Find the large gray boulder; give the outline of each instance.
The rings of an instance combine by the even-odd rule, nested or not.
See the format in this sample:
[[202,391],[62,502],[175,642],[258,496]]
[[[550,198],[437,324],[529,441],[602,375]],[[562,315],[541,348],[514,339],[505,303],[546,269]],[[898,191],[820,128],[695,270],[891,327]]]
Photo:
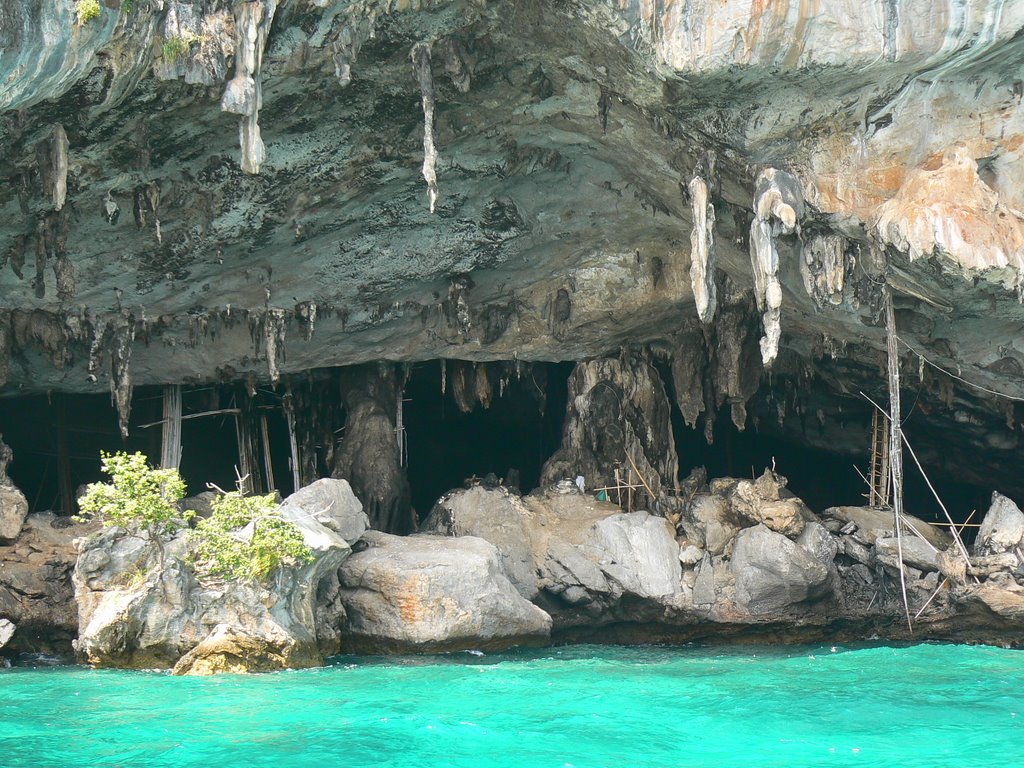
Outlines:
[[761,524],[741,531],[736,540],[731,561],[731,569],[735,577],[736,603],[752,614],[764,614],[779,610],[800,602],[822,596],[828,587],[830,573],[829,568],[809,552],[785,536]]
[[993,492],[990,508],[983,519],[976,538],[974,549],[978,555],[991,555],[1014,551],[1021,546],[1024,535],[1024,514],[1013,501],[997,492]]
[[[79,608],[79,637],[75,646],[80,657],[92,665],[136,668],[173,667],[178,674],[308,667],[323,663],[316,625],[316,593],[321,579],[334,573],[351,551],[349,541],[320,521],[326,514],[333,526],[354,536],[365,520],[361,506],[340,487],[289,498],[280,508],[281,515],[297,525],[313,555],[313,562],[285,564],[274,571],[267,583],[229,582],[197,573],[189,560],[189,547],[185,532],[169,537],[111,527],[80,541],[74,576],[75,593]],[[347,502],[323,509],[321,492]],[[327,481],[348,486],[344,480]]]
[[25,497],[19,489],[12,485],[0,485],[0,540],[12,540],[18,537],[29,511],[29,506]]
[[551,612],[557,624],[581,622],[579,615],[563,615],[563,610],[585,609],[586,621],[631,620],[647,609],[660,610],[664,605],[677,603],[681,590],[680,548],[673,527],[667,520],[641,511],[626,513],[616,506],[582,494],[572,484],[563,492],[553,489],[520,498],[504,489],[475,488],[455,491],[442,498],[424,524],[424,530],[452,535],[471,535],[486,539],[497,547],[507,574],[524,596],[536,601]]
[[521,497],[502,487],[489,489],[479,485],[450,493],[440,499],[420,528],[425,532],[433,532],[453,536],[477,536],[494,544],[498,551],[506,574],[524,597],[531,600],[537,596],[539,590],[536,559],[532,550],[531,513]]
[[[822,519],[851,536],[864,547],[872,547],[878,537],[894,537],[894,516],[892,511],[870,507],[838,506],[825,509],[821,514]],[[942,530],[914,516],[904,514],[903,519],[906,525],[913,528],[935,548],[941,550],[947,549],[952,543],[951,537]]]
[[722,555],[743,526],[742,521],[735,515],[728,500],[718,493],[697,493],[681,512],[680,524],[689,540],[693,543],[714,555]]
[[939,571],[938,551],[921,538],[913,535],[903,534],[899,540],[895,537],[878,537],[875,542],[875,552],[878,561],[897,569],[900,567],[900,553],[902,552],[902,563],[926,572]]
[[379,652],[448,651],[466,649],[498,650],[517,645],[545,644],[549,639],[551,616],[525,599],[505,575],[499,553],[491,543],[473,536],[455,538],[426,535],[400,537],[369,530],[362,538],[367,547],[351,556],[339,570],[342,598],[347,616],[344,632],[346,646],[354,651]]

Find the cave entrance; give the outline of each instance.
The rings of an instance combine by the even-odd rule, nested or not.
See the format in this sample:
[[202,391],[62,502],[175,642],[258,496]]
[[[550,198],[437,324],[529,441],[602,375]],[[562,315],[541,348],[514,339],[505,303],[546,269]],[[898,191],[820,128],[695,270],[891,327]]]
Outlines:
[[[107,479],[100,470],[100,452],[143,452],[155,466],[160,461],[164,414],[164,389],[160,387],[138,387],[133,394],[128,438],[121,437],[116,412],[107,394],[50,394],[0,399],[0,424],[4,441],[10,446],[15,457],[8,470],[13,483],[25,494],[32,512],[51,510],[68,516],[77,512],[76,495],[82,485]],[[239,434],[244,434],[251,441],[252,489],[258,492],[279,491],[286,496],[294,487],[290,468],[289,435],[280,394],[260,388],[251,399],[243,388],[228,386],[182,387],[181,458],[179,468],[191,496],[207,490],[208,482],[230,491],[236,484],[235,466],[239,466]],[[248,427],[240,433],[238,419],[245,419]]]
[[[813,435],[807,430],[817,430],[817,424],[804,422],[798,431],[805,439],[780,429],[769,409],[752,402],[752,413],[760,416],[756,427],[749,418],[746,430],[739,431],[732,422],[728,404],[718,411],[714,424],[714,441],[709,446],[705,440],[702,423],[695,429],[686,426],[677,407],[673,406],[673,426],[682,477],[703,464],[709,477],[755,477],[771,466],[788,479],[788,489],[803,500],[815,513],[835,505],[863,506],[868,504],[868,486],[857,470],[867,476],[870,462],[871,409],[855,401],[843,399],[847,420],[842,428],[852,435],[844,444],[844,451],[831,451],[822,447],[822,435]],[[924,469],[956,524],[968,523],[962,534],[966,542],[972,542],[979,523],[990,503],[992,489],[958,481],[940,469],[924,463]],[[948,525],[945,515],[918,469],[907,454],[904,463],[904,500],[907,513],[945,529]],[[846,445],[862,443],[862,450],[850,452]],[[912,424],[905,427],[912,441]]]
[[434,361],[413,366],[405,386],[402,422],[404,426],[412,504],[422,520],[440,496],[454,488],[462,487],[467,478],[485,478],[490,474],[528,492],[537,486],[543,463],[559,448],[567,398],[567,382],[573,363],[476,363],[457,361]]

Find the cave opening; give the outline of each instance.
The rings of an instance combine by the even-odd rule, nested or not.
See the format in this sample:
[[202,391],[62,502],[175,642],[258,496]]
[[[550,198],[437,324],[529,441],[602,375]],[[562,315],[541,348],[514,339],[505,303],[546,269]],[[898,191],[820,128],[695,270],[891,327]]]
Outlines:
[[[14,459],[7,470],[12,482],[25,494],[31,512],[52,511],[68,516],[77,512],[76,497],[84,484],[109,480],[101,471],[101,452],[143,452],[154,465],[160,462],[164,399],[162,387],[138,387],[133,394],[128,438],[121,436],[116,412],[108,394],[49,394],[0,399],[0,423],[4,442],[12,448]],[[181,457],[179,468],[190,496],[202,493],[210,482],[226,490],[234,489],[239,461],[238,420],[244,416],[253,424],[254,453],[252,490],[277,490],[285,496],[295,488],[289,468],[287,427],[280,406],[281,397],[271,390],[260,390],[251,401],[243,388],[212,385],[182,388]]]
[[[696,467],[705,466],[708,478],[727,476],[752,479],[771,467],[788,479],[787,488],[817,513],[831,506],[862,506],[868,503],[868,487],[861,475],[867,473],[870,462],[871,412],[854,401],[846,404],[849,417],[843,428],[854,432],[851,442],[862,441],[862,451],[827,450],[805,433],[807,429],[816,429],[817,425],[801,425],[802,439],[791,432],[783,432],[771,418],[749,419],[745,430],[739,431],[730,418],[730,407],[727,403],[715,415],[712,444],[706,443],[702,422],[692,429],[686,425],[678,408],[673,404],[673,428],[680,461],[680,474],[683,478]],[[923,461],[923,469],[957,525],[968,523],[962,534],[967,543],[973,541],[976,527],[989,505],[993,489],[958,481],[940,467]],[[921,473],[907,454],[904,463],[904,497],[906,513],[942,527],[948,526],[945,515]],[[913,424],[904,427],[912,434]]]
[[[484,479],[491,475],[528,492],[538,486],[543,463],[556,451],[560,443],[568,393],[567,382],[574,363],[539,363],[518,366],[515,362],[479,364],[452,361],[434,361],[413,366],[405,386],[403,420],[406,433],[408,462],[407,467],[413,507],[422,520],[441,496],[471,478]],[[466,377],[473,376],[469,389],[475,395],[479,378],[483,370],[487,371],[489,395],[466,397]],[[442,366],[445,370],[442,393]]]

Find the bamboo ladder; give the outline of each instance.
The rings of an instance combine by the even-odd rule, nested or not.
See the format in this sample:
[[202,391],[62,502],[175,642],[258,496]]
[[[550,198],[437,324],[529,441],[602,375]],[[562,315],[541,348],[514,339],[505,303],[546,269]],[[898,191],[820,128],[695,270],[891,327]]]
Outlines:
[[889,444],[888,425],[886,419],[876,410],[873,411],[872,428],[871,455],[869,473],[869,505],[873,507],[885,507],[889,506],[890,489]]

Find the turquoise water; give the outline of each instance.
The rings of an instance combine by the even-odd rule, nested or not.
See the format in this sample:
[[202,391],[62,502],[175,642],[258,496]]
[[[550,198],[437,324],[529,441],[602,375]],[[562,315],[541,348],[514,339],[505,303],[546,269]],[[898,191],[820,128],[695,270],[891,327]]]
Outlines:
[[385,660],[350,656],[327,668],[267,675],[177,678],[160,673],[93,671],[78,667],[0,671],[0,766],[62,767],[99,766],[227,768],[231,766],[518,767],[737,766],[841,766],[921,768],[968,765],[1016,768],[1024,765],[1024,653],[985,647],[919,645],[906,647],[837,648],[813,647],[719,649],[583,646],[479,657],[470,654]]

